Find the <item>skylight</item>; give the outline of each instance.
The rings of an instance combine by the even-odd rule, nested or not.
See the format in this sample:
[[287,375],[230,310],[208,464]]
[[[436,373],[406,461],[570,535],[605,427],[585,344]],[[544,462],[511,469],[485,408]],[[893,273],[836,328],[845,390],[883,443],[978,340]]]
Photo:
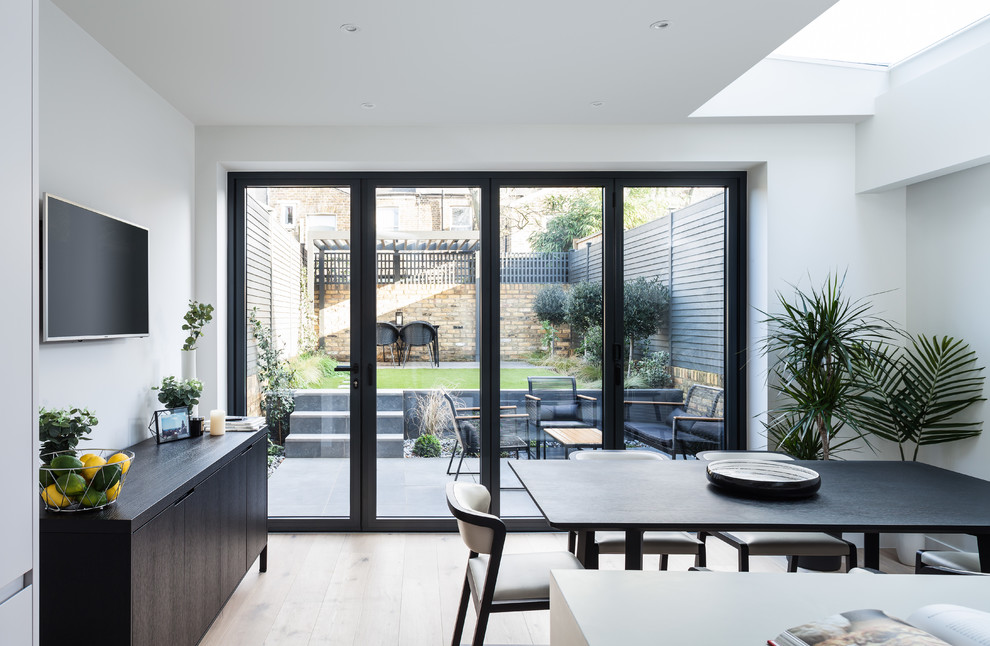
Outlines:
[[771,56],[802,58],[891,66],[929,47],[990,15],[990,0],[840,0],[828,10],[776,50]]

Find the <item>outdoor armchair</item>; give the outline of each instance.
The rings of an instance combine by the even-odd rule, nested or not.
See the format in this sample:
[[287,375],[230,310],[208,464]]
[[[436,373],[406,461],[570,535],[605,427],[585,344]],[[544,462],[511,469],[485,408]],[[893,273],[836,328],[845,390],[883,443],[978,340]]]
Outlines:
[[546,436],[544,432],[546,428],[597,428],[597,398],[577,393],[576,378],[567,376],[527,377],[529,392],[525,396],[526,413],[528,417],[528,427],[535,435],[538,443],[537,451],[539,455],[539,445],[543,445],[545,458]]
[[632,438],[668,454],[672,457],[694,455],[699,451],[720,448],[724,443],[724,389],[696,384],[691,386],[684,401],[625,400],[624,405],[626,410],[624,427],[627,434]]
[[[480,455],[481,446],[478,407],[457,407],[451,395],[444,393],[444,397],[448,403],[455,433],[456,443],[451,453],[447,469],[447,475],[454,475],[456,482],[460,475],[480,475],[475,471],[462,471],[463,460],[467,454]],[[514,452],[517,460],[521,450],[528,450],[528,443],[517,435],[510,432],[503,432],[500,427],[500,450],[504,452]],[[507,411],[516,409],[514,406],[503,406],[500,420],[505,420],[521,417]],[[450,471],[459,447],[460,457],[455,471]]]

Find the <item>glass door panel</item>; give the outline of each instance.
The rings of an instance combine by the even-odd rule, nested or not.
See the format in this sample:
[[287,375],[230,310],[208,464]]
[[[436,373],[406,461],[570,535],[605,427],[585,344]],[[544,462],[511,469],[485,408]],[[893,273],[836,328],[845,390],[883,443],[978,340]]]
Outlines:
[[[500,392],[503,447],[500,474],[501,513],[503,517],[537,517],[541,516],[507,463],[516,459],[565,459],[572,450],[601,447],[603,320],[603,190],[599,187],[565,187],[525,186],[500,188]],[[506,449],[519,443],[527,448],[517,454]]]
[[333,370],[337,365],[349,363],[351,354],[350,313],[351,288],[350,235],[351,190],[348,186],[265,186],[248,188],[245,197],[246,236],[247,372],[248,414],[267,416],[274,445],[269,452],[274,469],[269,478],[269,517],[347,518],[351,517],[351,447],[349,374]]
[[370,427],[376,431],[377,518],[449,517],[443,490],[449,480],[480,482],[479,326],[480,296],[480,187],[378,187],[375,193],[376,315],[377,363],[376,422]]
[[624,438],[627,449],[659,451],[678,459],[691,459],[700,450],[724,447],[725,305],[725,188],[718,187],[626,186],[622,192],[624,295],[623,320]]

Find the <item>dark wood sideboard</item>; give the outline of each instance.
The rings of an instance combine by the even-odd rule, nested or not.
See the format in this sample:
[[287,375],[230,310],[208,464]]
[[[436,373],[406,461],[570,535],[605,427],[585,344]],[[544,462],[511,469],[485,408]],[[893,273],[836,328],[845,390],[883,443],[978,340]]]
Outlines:
[[42,645],[77,643],[81,636],[107,644],[160,645],[179,646],[198,643],[258,556],[262,573],[267,564],[267,428],[254,432],[231,432],[158,445],[153,438],[129,447],[136,455],[117,503],[97,512],[59,513],[40,511],[40,636]]

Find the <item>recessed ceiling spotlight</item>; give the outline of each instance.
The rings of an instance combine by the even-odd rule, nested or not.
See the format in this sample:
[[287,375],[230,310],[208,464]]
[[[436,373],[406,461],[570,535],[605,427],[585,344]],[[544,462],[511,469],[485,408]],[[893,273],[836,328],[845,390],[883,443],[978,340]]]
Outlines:
[[353,33],[359,31],[360,29],[359,25],[348,23],[340,25],[340,29],[344,31],[349,33]]
[[376,106],[374,103],[370,102],[365,102],[361,104],[362,109],[371,110],[375,108]]
[[667,29],[670,25],[670,20],[660,20],[653,22],[649,27],[654,30],[662,30]]
[[605,102],[598,100],[596,101],[591,101],[590,105],[595,108],[599,108],[603,106]]

